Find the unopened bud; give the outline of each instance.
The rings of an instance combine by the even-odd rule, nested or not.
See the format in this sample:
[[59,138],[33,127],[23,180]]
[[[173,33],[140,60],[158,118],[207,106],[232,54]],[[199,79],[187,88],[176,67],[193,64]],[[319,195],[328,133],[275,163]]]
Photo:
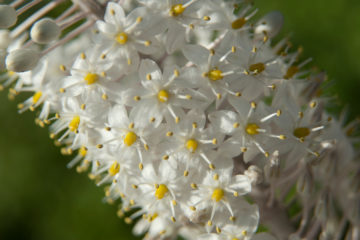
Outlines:
[[7,49],[9,45],[11,42],[10,31],[6,29],[0,29],[0,49]]
[[48,43],[55,40],[60,36],[61,30],[54,20],[48,18],[44,18],[36,22],[31,29],[31,33],[30,34],[33,41],[37,43],[44,44]]
[[259,20],[255,26],[255,34],[258,35],[265,34],[269,37],[271,38],[277,35],[280,31],[283,25],[284,19],[284,18],[281,12],[277,11],[272,11],[267,14],[262,18]]
[[8,5],[0,5],[0,28],[8,28],[12,26],[16,23],[17,19],[17,17],[16,10],[12,7]]
[[31,70],[36,67],[40,57],[40,53],[35,50],[31,49],[18,49],[9,53],[7,57],[6,58],[6,67],[9,71],[18,72],[23,72]]

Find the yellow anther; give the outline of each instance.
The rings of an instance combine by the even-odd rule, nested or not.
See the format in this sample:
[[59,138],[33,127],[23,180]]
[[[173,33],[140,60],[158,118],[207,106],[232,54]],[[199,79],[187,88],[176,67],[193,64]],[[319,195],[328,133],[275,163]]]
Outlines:
[[237,219],[233,216],[230,216],[229,219],[231,221],[235,221]]
[[219,181],[219,175],[218,174],[214,174],[213,179],[217,181],[218,179]]
[[194,153],[196,150],[198,146],[198,142],[194,139],[189,139],[186,143],[185,145],[188,150],[192,153]]
[[137,16],[136,22],[138,23],[142,22],[143,18],[139,16],[138,18]]
[[210,51],[210,55],[212,56],[215,55],[215,50],[213,49],[208,50]]
[[146,79],[148,80],[152,80],[152,78],[151,74],[146,74]]
[[104,54],[101,54],[100,58],[103,59],[105,59],[107,55],[103,53]]
[[257,63],[250,65],[249,70],[251,72],[255,75],[256,75],[264,71],[266,67],[265,64],[260,62],[261,63]]
[[85,157],[87,153],[88,149],[84,146],[83,146],[79,148],[78,153],[80,156]]
[[216,231],[219,235],[221,233],[221,229],[217,226],[216,229]]
[[65,89],[64,88],[60,88],[59,91],[60,93],[64,93],[65,91]]
[[144,42],[145,47],[146,46],[150,46],[151,45],[151,41],[148,40]]
[[129,203],[131,206],[135,205],[135,201],[132,199],[130,199]]
[[116,41],[120,44],[122,45],[127,43],[128,39],[128,35],[124,32],[120,32],[122,33],[118,33],[116,36]]
[[234,46],[233,45],[231,49],[232,53],[235,53],[236,51],[236,47]]
[[86,55],[83,53],[80,54],[81,59],[84,59],[82,60],[86,59]]
[[30,106],[29,109],[31,112],[35,111],[35,108],[32,106]]
[[166,230],[163,230],[159,232],[160,235],[164,235],[166,232]]
[[175,123],[179,123],[180,119],[179,117],[175,117]]
[[64,72],[66,71],[66,67],[65,66],[61,64],[59,67],[60,70]]
[[166,133],[166,136],[170,137],[173,136],[173,132],[170,131]]
[[177,201],[176,200],[172,200],[173,207],[174,206],[178,205],[177,204]]
[[101,163],[97,160],[95,163],[97,167],[100,167]]
[[315,108],[317,104],[314,100],[313,103],[312,101],[309,105],[311,108]]
[[289,79],[293,77],[299,70],[300,69],[296,66],[293,66],[289,67],[286,73],[283,77],[285,79]]
[[293,132],[293,135],[298,138],[301,139],[305,138],[306,137],[310,134],[310,129],[305,127],[298,127],[300,128],[296,128]]
[[251,102],[251,108],[255,109],[257,106],[258,105],[254,102]]
[[282,113],[282,111],[281,110],[277,110],[276,114],[278,115],[276,116],[280,116]]
[[221,99],[222,97],[223,96],[219,93],[216,94],[217,99]]
[[233,128],[237,128],[241,125],[237,122],[233,124]]
[[111,131],[111,128],[109,127],[105,127],[106,132],[107,131]]
[[140,96],[134,96],[134,100],[136,101],[140,101],[141,97],[140,99]]
[[213,224],[211,220],[210,219],[207,223],[208,226],[212,226],[212,224]]
[[160,199],[164,198],[164,197],[168,192],[169,190],[165,184],[160,184],[156,190],[155,193],[155,197],[160,200]]
[[212,19],[208,16],[204,16],[203,19],[205,21],[210,21]]
[[232,22],[231,25],[232,29],[239,29],[243,27],[246,23],[247,22],[245,18],[241,17],[242,18],[239,18]]
[[214,70],[210,70],[206,75],[210,80],[214,81],[221,80],[223,78],[222,71],[218,69],[212,69]]
[[127,64],[130,65],[132,64],[132,60],[131,59],[127,59]]
[[155,123],[156,118],[155,117],[151,117],[149,121],[153,123],[154,121]]
[[42,93],[43,92],[39,91],[34,94],[32,100],[34,105],[35,104],[38,102],[42,95]]
[[244,236],[247,236],[247,232],[248,231],[244,230],[240,233]]
[[146,144],[144,144],[144,148],[146,151],[149,150],[149,146]]
[[130,131],[125,135],[124,142],[124,144],[129,147],[129,146],[133,145],[136,141],[137,140],[137,136],[134,132]]
[[109,175],[111,176],[115,176],[120,170],[120,164],[118,162],[114,162],[110,167],[108,171]]
[[183,174],[186,178],[189,174],[189,171],[185,170]]
[[160,102],[167,102],[169,99],[169,95],[168,91],[164,90],[160,90],[158,93],[157,97]]
[[286,136],[284,135],[279,135],[279,139],[284,140],[286,139]]
[[197,124],[198,123],[194,122],[193,121],[192,126],[195,130],[197,128]]
[[189,24],[189,27],[192,31],[195,27],[194,24]]
[[80,108],[83,110],[85,110],[86,106],[85,104],[81,104]]
[[124,219],[125,223],[130,224],[132,223],[132,219],[128,217],[127,217]]
[[215,168],[215,165],[213,164],[209,164],[209,168],[212,170],[216,169]]
[[192,96],[188,94],[189,95],[184,96],[187,98],[185,99],[191,100],[192,98]]
[[53,133],[52,133],[48,136],[52,139],[53,139],[57,136]]
[[174,71],[174,76],[179,77],[180,74],[178,70],[176,68]]
[[176,17],[180,15],[185,11],[185,6],[184,8],[183,4],[175,4],[177,5],[173,5],[170,10],[169,13],[170,16]]
[[237,197],[239,196],[238,192],[235,191],[233,194],[236,198]]
[[120,218],[124,217],[124,213],[121,209],[117,211],[117,216]]
[[304,114],[303,112],[299,112],[298,115],[299,118],[303,118]]
[[171,216],[171,218],[172,222],[176,222],[176,221],[175,217]]
[[249,123],[249,125],[248,123],[245,129],[246,133],[250,135],[255,135],[259,133],[258,128],[259,130],[259,126],[257,124],[253,123]]
[[212,139],[212,144],[215,145],[217,144],[217,139],[215,138]]
[[108,99],[108,95],[104,93],[102,96],[102,98],[103,100],[107,100]]
[[197,189],[197,184],[193,183],[190,184],[191,188],[196,189]]
[[103,145],[102,144],[98,144],[95,146],[99,149],[103,148]]
[[164,160],[168,160],[169,158],[169,156],[167,155],[165,155],[161,158]]
[[90,85],[96,83],[99,79],[99,75],[95,73],[87,73],[85,77],[84,78],[84,79],[88,85]]
[[190,206],[190,210],[195,211],[196,211],[196,207],[194,206]]
[[130,186],[134,189],[137,189],[139,187],[137,185],[133,184]]
[[216,188],[216,190],[215,188],[212,194],[212,198],[211,196],[212,200],[213,200],[217,202],[219,202],[223,198],[225,194],[224,190],[220,188]]
[[265,157],[269,157],[269,152],[266,152],[264,153]]
[[114,9],[110,9],[109,11],[111,15],[115,15],[115,10]]
[[80,123],[80,116],[76,115],[76,117],[75,115],[71,121],[70,120],[69,127],[68,125],[70,131],[75,132],[77,131]]

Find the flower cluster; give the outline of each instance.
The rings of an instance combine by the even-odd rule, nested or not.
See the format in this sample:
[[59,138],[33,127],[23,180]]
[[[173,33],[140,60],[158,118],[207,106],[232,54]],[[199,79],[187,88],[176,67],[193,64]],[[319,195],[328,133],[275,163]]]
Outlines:
[[[283,20],[280,12],[272,12],[257,21],[251,21],[257,11],[249,1],[189,0],[139,0],[102,3],[95,1],[73,1],[74,5],[55,19],[45,18],[38,20],[48,10],[64,2],[60,0],[51,2],[15,28],[0,31],[0,66],[3,71],[1,77],[4,86],[13,86],[8,96],[13,97],[21,92],[30,91],[34,94],[19,106],[19,111],[38,111],[37,123],[41,126],[50,125],[51,137],[61,146],[64,154],[78,153],[67,166],[75,166],[78,172],[89,171],[89,177],[99,185],[106,185],[106,199],[109,203],[121,198],[118,214],[129,223],[139,218],[133,230],[137,234],[145,234],[145,239],[172,239],[180,234],[187,239],[239,240],[275,238],[266,233],[255,234],[259,223],[259,207],[249,203],[249,195],[258,204],[267,224],[272,221],[282,225],[279,216],[266,217],[266,208],[276,205],[278,195],[284,199],[295,183],[305,210],[304,221],[309,219],[314,208],[326,215],[330,204],[328,198],[337,203],[338,198],[330,194],[329,178],[339,173],[325,171],[322,165],[328,165],[335,170],[335,161],[352,162],[354,157],[353,149],[340,125],[323,111],[323,100],[319,96],[321,82],[325,80],[325,74],[311,75],[304,67],[310,60],[299,62],[300,51],[289,52],[290,46],[285,39],[274,46],[270,40],[280,32]],[[35,1],[26,5],[15,0],[11,5],[0,5],[0,27],[9,28],[16,22],[17,16],[33,6]],[[316,224],[317,229],[309,231],[313,237],[321,231],[325,238],[334,236],[328,219],[337,222],[338,216],[324,217],[318,215],[314,223],[307,220],[292,237],[303,237],[311,224]],[[345,210],[341,218],[345,225],[350,223],[349,231],[358,231],[359,216],[349,216]],[[79,21],[83,23],[58,40],[62,31]],[[350,163],[355,168],[343,170],[342,176],[358,168],[358,164]],[[316,182],[326,185],[322,191],[313,189]],[[343,181],[345,192],[354,186],[351,182]],[[353,207],[359,209],[356,196],[351,196]],[[286,222],[283,233],[293,233]],[[30,37],[26,30],[31,25]],[[102,17],[102,7],[106,10]]]

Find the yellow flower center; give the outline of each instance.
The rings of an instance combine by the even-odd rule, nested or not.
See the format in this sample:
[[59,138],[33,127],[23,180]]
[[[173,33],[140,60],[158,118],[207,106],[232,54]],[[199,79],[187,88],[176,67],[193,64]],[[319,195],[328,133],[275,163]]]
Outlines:
[[211,80],[215,81],[220,80],[223,78],[222,71],[217,69],[214,69],[212,70],[207,73],[207,77]]
[[198,142],[194,139],[189,139],[186,143],[186,148],[192,153],[194,153],[196,150],[198,146]]
[[266,67],[265,64],[260,62],[261,63],[257,63],[250,65],[249,70],[255,75],[259,74],[264,71]]
[[223,198],[225,193],[224,194],[224,190],[220,188],[216,188],[216,190],[215,188],[212,194],[212,200],[216,201],[217,202],[218,202]]
[[170,10],[169,13],[169,15],[175,17],[180,15],[185,11],[185,7],[181,4],[175,4],[177,5],[173,5]]
[[168,192],[169,191],[166,185],[164,184],[160,184],[156,190],[155,193],[155,197],[158,199],[162,199]]
[[88,85],[90,85],[96,83],[99,79],[99,75],[95,73],[87,73],[85,77],[84,78],[84,79]]
[[108,171],[108,172],[110,176],[115,176],[120,170],[120,164],[116,162],[114,162],[110,167]]
[[35,104],[38,102],[42,95],[42,93],[43,92],[39,91],[34,94],[32,100],[34,105]]
[[299,70],[300,69],[296,66],[292,66],[288,68],[287,72],[284,76],[284,79],[289,79],[293,77]]
[[133,132],[129,131],[126,135],[124,139],[124,144],[128,146],[130,146],[134,144],[137,139],[137,135]]
[[246,133],[250,135],[255,135],[259,133],[258,131],[259,127],[257,124],[253,123],[249,123],[249,125],[248,123],[245,129]]
[[300,128],[296,128],[293,133],[294,136],[298,138],[304,138],[310,134],[310,129],[305,127],[298,127]]
[[82,146],[78,151],[79,155],[83,157],[85,157],[87,153],[87,148],[84,146]]
[[75,132],[76,132],[79,126],[80,122],[80,116],[76,115],[77,116],[74,116],[72,120],[70,122],[68,128],[69,126],[70,131]]
[[169,93],[165,90],[160,90],[158,93],[157,97],[160,102],[167,102],[169,98]]
[[122,33],[118,33],[116,36],[116,40],[119,44],[123,45],[127,43],[128,39],[128,35],[124,32],[120,32]]
[[242,28],[245,24],[246,23],[246,19],[242,17],[240,18],[239,18],[232,22],[231,26],[234,30]]

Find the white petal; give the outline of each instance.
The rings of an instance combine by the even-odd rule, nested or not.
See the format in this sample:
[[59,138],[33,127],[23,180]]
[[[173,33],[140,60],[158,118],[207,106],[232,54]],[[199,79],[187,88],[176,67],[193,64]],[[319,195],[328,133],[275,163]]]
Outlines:
[[209,119],[214,127],[215,128],[217,128],[222,132],[226,134],[231,134],[237,129],[233,127],[235,126],[234,125],[237,121],[237,115],[235,112],[224,110],[219,111],[213,112],[209,114]]
[[125,15],[124,11],[120,5],[113,2],[109,2],[107,6],[106,12],[104,18],[106,22],[111,23],[117,26],[123,26],[123,24],[125,20]]
[[202,66],[207,64],[208,60],[209,52],[210,51],[205,48],[198,45],[186,45],[183,49],[183,53],[187,59],[193,63],[198,66]]
[[248,177],[244,175],[235,175],[237,176],[233,177],[233,183],[228,187],[235,190],[241,195],[246,194],[250,192],[251,192],[251,183]]

